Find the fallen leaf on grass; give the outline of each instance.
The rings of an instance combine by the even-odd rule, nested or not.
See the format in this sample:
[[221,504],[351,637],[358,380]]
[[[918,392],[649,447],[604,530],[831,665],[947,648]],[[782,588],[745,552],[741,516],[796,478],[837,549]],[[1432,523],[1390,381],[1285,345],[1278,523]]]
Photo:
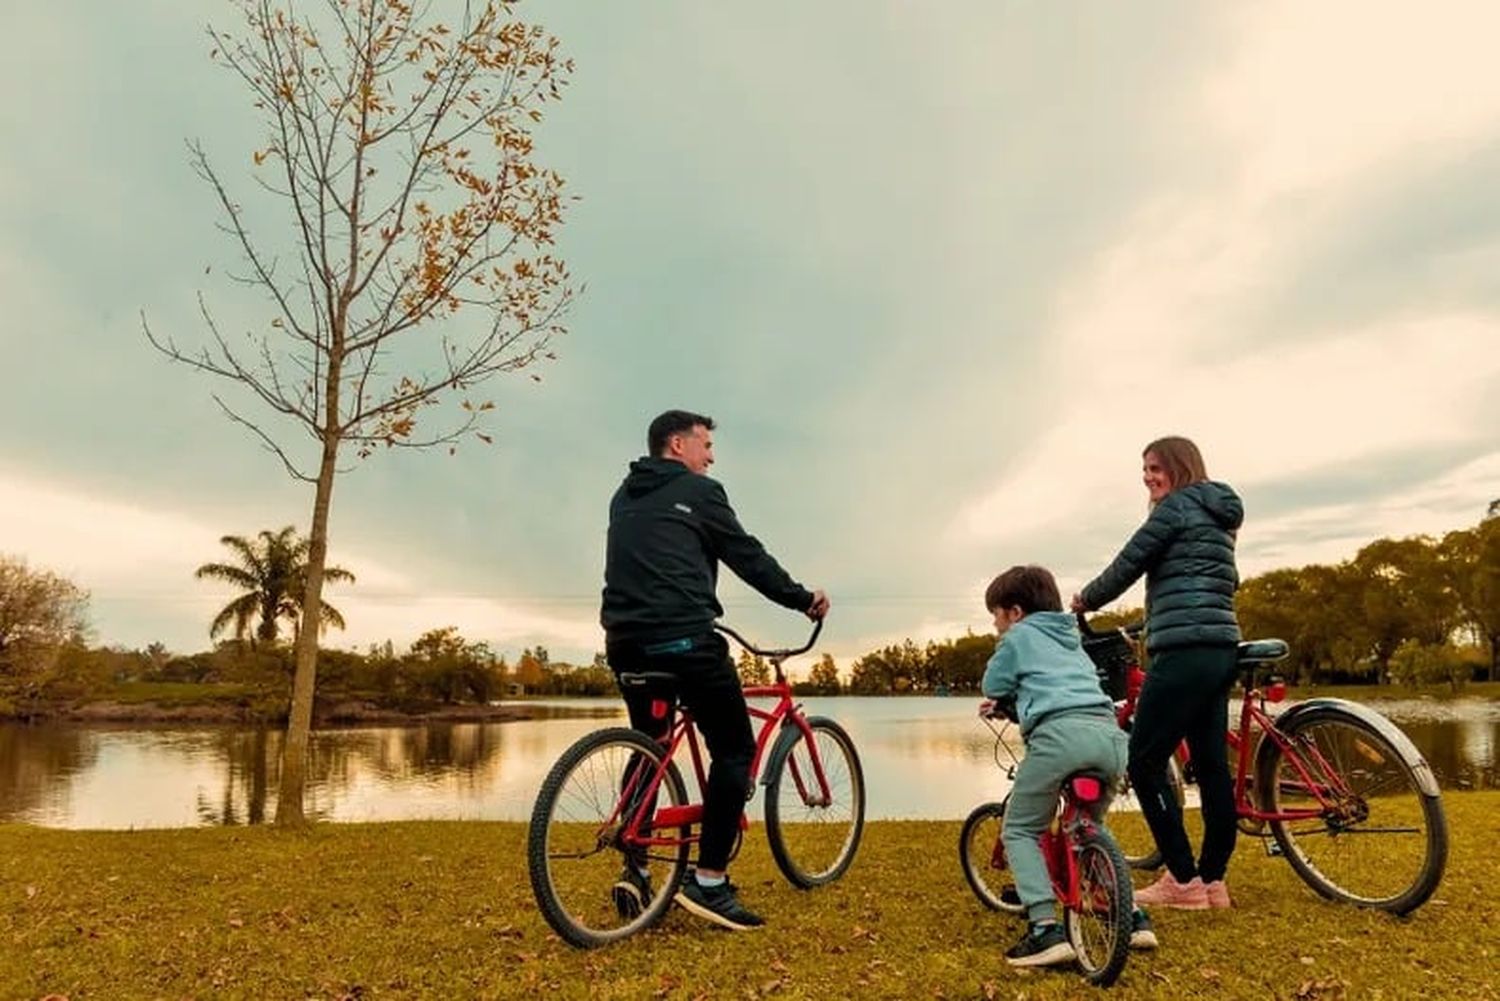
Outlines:
[[25,888],[25,895],[28,900],[33,899],[38,894],[39,890],[35,885],[27,885]]
[[1295,993],[1294,997],[1299,1001],[1314,1001],[1314,999],[1327,999],[1327,1001],[1341,1001],[1345,996],[1347,982],[1334,978],[1327,978],[1319,980],[1307,980],[1300,984]]
[[1205,980],[1216,984],[1219,983],[1221,975],[1216,969],[1209,967],[1203,967],[1198,970],[1199,975]]

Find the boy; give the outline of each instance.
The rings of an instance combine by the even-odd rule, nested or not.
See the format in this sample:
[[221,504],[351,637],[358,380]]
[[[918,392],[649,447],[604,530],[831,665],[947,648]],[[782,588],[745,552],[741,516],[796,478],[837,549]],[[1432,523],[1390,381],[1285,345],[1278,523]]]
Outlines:
[[[1026,934],[1005,955],[1014,966],[1044,966],[1074,961],[1075,954],[1057,918],[1055,896],[1038,841],[1054,817],[1063,778],[1082,769],[1101,771],[1116,781],[1127,765],[1127,738],[1116,722],[1111,701],[1101,688],[1091,661],[1083,651],[1074,618],[1064,612],[1054,575],[1041,566],[1015,566],[996,577],[986,590],[985,604],[993,616],[999,640],[982,679],[983,696],[1002,703],[1013,701],[1026,753],[1018,766],[1003,821],[1002,838],[1020,902],[1025,906],[1029,924]],[[1137,948],[1153,948],[1157,942],[1145,913],[1135,909],[1131,945]]]

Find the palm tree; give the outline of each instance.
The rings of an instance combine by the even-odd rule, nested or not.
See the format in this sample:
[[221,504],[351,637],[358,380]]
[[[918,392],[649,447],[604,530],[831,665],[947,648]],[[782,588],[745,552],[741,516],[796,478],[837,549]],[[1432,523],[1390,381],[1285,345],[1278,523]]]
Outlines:
[[[290,620],[295,635],[300,623],[309,541],[298,537],[293,525],[276,532],[262,530],[255,541],[237,536],[225,536],[219,541],[234,552],[238,563],[208,563],[196,569],[195,578],[222,581],[247,590],[221,610],[210,625],[210,638],[215,638],[233,624],[236,639],[244,639],[252,620],[259,620],[252,641],[274,643],[278,639],[280,619]],[[320,632],[328,623],[342,629],[346,624],[341,614],[325,601],[321,603]],[[324,580],[354,582],[355,576],[344,568],[329,566],[324,569]]]

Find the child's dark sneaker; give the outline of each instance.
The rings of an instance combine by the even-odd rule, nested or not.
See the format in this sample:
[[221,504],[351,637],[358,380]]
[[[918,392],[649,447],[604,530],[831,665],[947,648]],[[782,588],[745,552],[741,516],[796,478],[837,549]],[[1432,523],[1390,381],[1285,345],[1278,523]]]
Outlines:
[[1140,950],[1149,950],[1157,948],[1159,943],[1149,918],[1145,911],[1138,908],[1132,912],[1132,925],[1129,943],[1130,948]]
[[1061,924],[1055,922],[1044,925],[1031,924],[1022,938],[1005,953],[1007,963],[1017,967],[1048,966],[1071,962],[1076,959],[1075,950],[1067,939]]
[[746,908],[738,900],[736,890],[727,879],[717,886],[705,887],[698,883],[696,877],[690,875],[684,881],[676,897],[677,903],[693,914],[731,930],[746,930],[764,925],[763,919]]
[[627,862],[612,889],[613,902],[620,917],[628,921],[638,917],[652,898],[652,892],[649,875],[642,873],[633,865]]

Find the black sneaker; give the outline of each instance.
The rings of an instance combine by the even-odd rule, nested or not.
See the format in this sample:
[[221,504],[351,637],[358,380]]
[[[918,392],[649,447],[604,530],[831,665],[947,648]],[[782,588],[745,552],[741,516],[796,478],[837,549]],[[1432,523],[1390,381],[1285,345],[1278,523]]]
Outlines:
[[1149,950],[1157,948],[1159,943],[1149,918],[1144,910],[1137,908],[1132,912],[1132,925],[1129,943],[1130,948],[1140,950]]
[[1076,961],[1075,950],[1068,940],[1060,923],[1055,922],[1047,925],[1030,925],[1025,935],[1004,954],[1008,964],[1018,967],[1049,966]]
[[731,930],[744,930],[764,925],[763,919],[747,909],[738,901],[735,888],[728,880],[717,886],[705,887],[699,884],[694,876],[690,875],[684,881],[676,897],[676,902],[691,913]]
[[612,889],[613,902],[620,917],[626,920],[633,920],[638,917],[652,898],[652,891],[649,875],[641,873],[635,866],[627,862]]

